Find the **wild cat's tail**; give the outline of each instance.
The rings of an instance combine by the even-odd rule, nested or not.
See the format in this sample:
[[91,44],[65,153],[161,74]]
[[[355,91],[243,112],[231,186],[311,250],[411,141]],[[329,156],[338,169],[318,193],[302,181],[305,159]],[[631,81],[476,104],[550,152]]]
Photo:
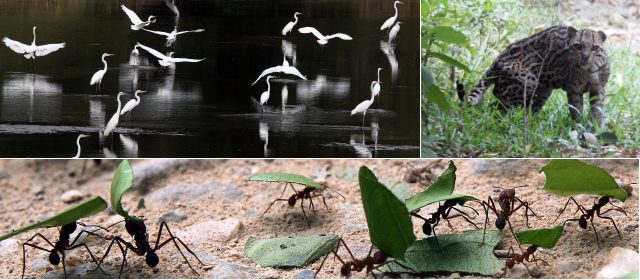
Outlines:
[[[469,94],[466,98],[467,102],[473,105],[478,104],[482,98],[484,94],[490,85],[493,84],[493,79],[489,78],[487,71],[483,76],[476,86]],[[466,93],[463,85],[460,81],[456,81],[457,85],[457,93],[460,100],[464,100]]]

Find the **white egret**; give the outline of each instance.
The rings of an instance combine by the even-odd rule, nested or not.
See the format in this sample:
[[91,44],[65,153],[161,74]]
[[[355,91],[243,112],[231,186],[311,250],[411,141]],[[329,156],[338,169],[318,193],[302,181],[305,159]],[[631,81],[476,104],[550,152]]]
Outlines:
[[[366,113],[366,112],[370,106],[371,106],[374,101],[375,96],[372,92],[371,94],[371,99],[367,100],[364,101],[359,104],[351,111],[351,115],[356,115],[354,114],[362,113],[363,115],[363,120],[362,124],[364,127],[364,121]],[[372,85],[373,87],[373,83],[376,83],[373,80]]]
[[383,69],[379,67],[377,73],[378,77],[377,81],[373,81],[370,88],[371,88],[371,92],[376,96],[378,96],[381,90],[381,88],[380,83],[381,85],[380,78],[380,71]]
[[161,66],[166,67],[173,65],[178,62],[199,62],[204,60],[206,58],[198,59],[178,58],[174,58],[173,56],[174,52],[170,52],[168,56],[165,55],[149,47],[143,45],[139,43],[137,43],[137,45],[151,54],[155,56],[160,59],[158,61]]
[[177,30],[177,26],[175,26],[173,31],[169,33],[160,31],[149,30],[144,28],[141,29],[143,30],[160,35],[165,36],[167,41],[165,45],[167,47],[171,47],[175,42],[178,35],[186,33],[195,32],[203,32],[206,30],[204,29],[198,29],[194,30],[182,31],[178,32]]
[[107,53],[103,53],[101,58],[104,65],[104,67],[102,70],[98,70],[92,77],[90,83],[90,85],[97,85],[96,91],[100,90],[101,81],[105,74],[107,70],[107,63],[105,59],[105,57],[109,56],[113,56],[113,54]]
[[155,18],[156,17],[152,15],[148,17],[148,20],[143,22],[138,16],[136,13],[129,9],[123,4],[121,6],[122,10],[126,13],[132,23],[132,25],[130,26],[132,30],[140,30],[141,28],[149,25],[156,22]]
[[33,40],[31,45],[27,45],[9,38],[5,36],[2,40],[6,46],[15,52],[23,55],[27,59],[34,59],[38,56],[44,56],[65,47],[65,43],[48,44],[40,46],[36,45],[36,25],[33,28]]
[[121,110],[121,104],[120,97],[123,95],[127,95],[127,93],[122,92],[118,92],[117,99],[118,107],[116,112],[112,117],[105,127],[105,128],[102,135],[107,136],[114,130],[118,123]]
[[305,27],[298,29],[298,31],[303,34],[311,33],[318,38],[317,42],[322,45],[327,44],[329,39],[338,38],[344,40],[352,40],[353,38],[343,33],[338,33],[331,35],[325,36],[319,32],[319,31],[312,27]]
[[268,86],[267,90],[261,94],[260,100],[260,104],[262,107],[264,113],[264,104],[266,104],[270,96],[270,84],[269,80],[272,78],[276,78],[275,76],[271,76],[271,75],[266,78],[266,82]]
[[77,152],[75,156],[72,158],[79,158],[81,153],[80,138],[90,137],[90,135],[80,134],[77,138],[76,142],[77,146]]
[[258,82],[261,78],[267,75],[274,73],[282,73],[292,75],[294,75],[302,79],[307,80],[307,78],[300,73],[294,66],[290,66],[288,61],[286,59],[286,54],[283,58],[283,64],[279,66],[271,67],[267,69],[264,70],[259,76],[252,84],[253,85]]
[[295,21],[290,22],[283,28],[282,33],[283,36],[286,36],[286,34],[291,32],[295,25],[297,24],[298,20],[298,15],[302,15],[302,13],[297,12],[296,11],[294,15]]
[[384,22],[380,30],[385,30],[383,29],[389,28],[393,25],[396,20],[398,15],[397,4],[404,4],[404,3],[399,1],[395,1],[394,4],[395,13],[393,17],[391,17]]
[[178,8],[175,3],[175,0],[164,0],[165,3],[168,8],[177,16],[181,15],[180,14]]
[[129,64],[134,66],[139,64],[138,62],[139,52],[138,47],[139,46],[135,45],[133,50],[131,51],[130,56],[130,60]]
[[394,41],[394,40],[397,36],[400,30],[400,24],[403,22],[399,22],[399,21],[395,23],[395,24],[391,29],[389,33],[389,41],[390,43]]
[[147,91],[137,90],[134,94],[135,98],[128,101],[123,107],[120,113],[120,115],[124,115],[125,113],[130,112],[138,105],[140,104],[140,97],[137,95],[140,93],[144,93]]

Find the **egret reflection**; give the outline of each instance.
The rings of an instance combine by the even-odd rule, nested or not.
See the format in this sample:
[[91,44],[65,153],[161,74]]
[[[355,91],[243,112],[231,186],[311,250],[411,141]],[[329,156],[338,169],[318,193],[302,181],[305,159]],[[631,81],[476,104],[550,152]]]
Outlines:
[[395,50],[395,46],[387,41],[381,40],[380,43],[380,48],[387,57],[388,61],[390,65],[392,76],[392,80],[394,83],[397,81],[398,75],[398,61],[396,57]]
[[[0,97],[1,104],[0,117],[4,120],[17,120],[26,113],[29,122],[50,122],[60,118],[61,99],[54,97],[62,95],[63,89],[60,84],[53,82],[49,76],[29,73],[6,73]],[[47,108],[47,110],[41,110],[38,108]]]

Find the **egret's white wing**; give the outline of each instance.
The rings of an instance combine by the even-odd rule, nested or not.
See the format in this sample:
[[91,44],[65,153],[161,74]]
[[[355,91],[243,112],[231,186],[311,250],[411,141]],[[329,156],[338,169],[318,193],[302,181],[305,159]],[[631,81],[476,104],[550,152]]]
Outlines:
[[171,34],[169,33],[160,31],[156,31],[143,28],[140,29],[147,31],[148,32],[149,32],[164,36],[168,36]]
[[57,44],[50,44],[39,46],[36,47],[35,55],[38,56],[43,56],[56,51],[60,49],[65,47],[65,43],[59,43]]
[[94,74],[91,79],[90,84],[90,85],[94,85],[95,84],[100,80],[101,80],[104,75],[105,71],[104,70],[100,70],[95,73]]
[[319,31],[312,27],[303,27],[297,30],[303,34],[311,33],[319,39],[323,39],[325,37]]
[[122,9],[127,15],[130,19],[133,24],[136,25],[137,25],[144,22],[138,17],[136,13],[129,9],[123,4],[121,6]]
[[166,60],[168,57],[161,53],[149,47],[143,45],[139,43],[137,43],[137,45],[145,50],[151,54],[163,60]]
[[290,22],[283,28],[282,32],[281,32],[283,36],[284,36],[293,29],[293,28],[295,24],[294,22]]
[[181,58],[168,58],[167,60],[175,63],[180,62],[199,62],[205,60],[205,58],[201,59],[197,59]]
[[353,115],[359,113],[363,113],[369,108],[372,103],[371,100],[366,100],[364,101],[363,101],[359,104],[351,111],[351,115]]
[[30,46],[24,44],[17,41],[15,41],[6,37],[5,37],[1,40],[3,41],[5,45],[15,52],[21,54],[26,53],[26,49]]
[[274,66],[276,67],[271,67],[267,69],[264,70],[259,76],[252,84],[253,85],[258,82],[261,78],[272,73],[281,72],[286,68],[282,66]]
[[128,101],[125,105],[121,110],[121,115],[123,115],[127,112],[132,110],[132,109],[138,105],[135,99],[131,99],[133,100]]
[[343,40],[352,40],[353,38],[348,35],[341,33],[337,33],[326,37],[327,40],[334,38],[339,38]]
[[396,18],[394,17],[392,17],[388,19],[382,24],[384,25],[382,25],[380,30],[383,30],[392,26]]
[[206,30],[204,29],[195,29],[197,30],[193,30],[183,31],[177,32],[177,35],[184,34],[182,33],[197,32],[203,32]]
[[287,74],[294,75],[299,77],[305,80],[307,80],[307,78],[298,71],[296,67],[291,66],[289,67],[282,67],[285,68],[281,71]]

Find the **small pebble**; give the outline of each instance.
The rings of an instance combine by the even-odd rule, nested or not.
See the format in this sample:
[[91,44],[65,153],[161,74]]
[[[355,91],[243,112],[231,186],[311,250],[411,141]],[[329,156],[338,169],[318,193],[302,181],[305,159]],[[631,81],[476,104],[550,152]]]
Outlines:
[[85,194],[79,191],[75,190],[71,190],[62,194],[60,198],[61,198],[62,201],[68,204],[73,203],[79,201],[85,197]]
[[178,223],[186,219],[187,219],[187,215],[182,211],[178,209],[177,210],[173,210],[165,213],[160,216],[155,223],[160,224],[163,222],[171,224],[174,223]]
[[458,273],[453,273],[448,277],[450,278],[457,279],[461,278],[461,275]]
[[177,235],[184,241],[190,244],[206,244],[212,242],[226,242],[236,237],[240,232],[242,224],[238,219],[233,218],[229,218],[221,221],[207,221],[190,226],[181,231]]
[[618,247],[614,247],[609,253],[609,255],[606,261],[607,264],[597,273],[596,278],[603,278],[612,279],[621,278],[628,274],[638,271],[639,254],[635,251],[629,249]]
[[313,279],[315,275],[315,271],[313,270],[306,269],[297,273],[294,277],[296,279]]

